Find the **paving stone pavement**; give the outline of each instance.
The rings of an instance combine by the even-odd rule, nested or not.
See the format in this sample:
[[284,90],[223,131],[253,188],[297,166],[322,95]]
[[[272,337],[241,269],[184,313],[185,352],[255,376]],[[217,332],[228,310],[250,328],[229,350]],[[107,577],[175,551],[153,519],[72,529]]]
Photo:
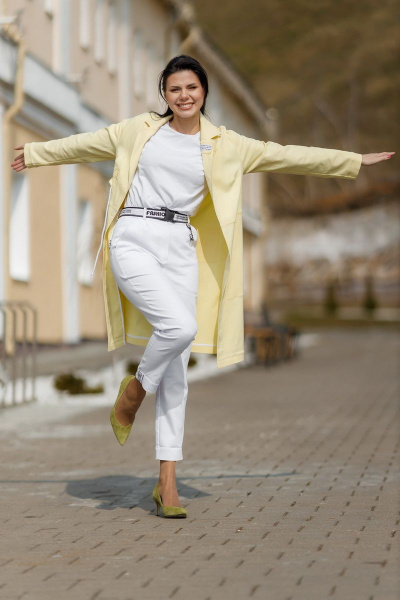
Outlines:
[[5,408],[0,414],[1,483],[0,528],[0,600],[142,600],[175,599],[212,600],[229,599],[314,600],[393,600],[399,598],[399,522],[399,373],[400,339],[396,331],[322,331],[315,344],[303,349],[297,359],[272,367],[250,366],[190,385],[185,428],[184,460],[177,463],[178,491],[190,517],[184,520],[157,518],[151,493],[158,476],[159,463],[154,459],[154,395],[149,396],[139,411],[127,445],[120,448],[109,425],[109,408],[46,406]]

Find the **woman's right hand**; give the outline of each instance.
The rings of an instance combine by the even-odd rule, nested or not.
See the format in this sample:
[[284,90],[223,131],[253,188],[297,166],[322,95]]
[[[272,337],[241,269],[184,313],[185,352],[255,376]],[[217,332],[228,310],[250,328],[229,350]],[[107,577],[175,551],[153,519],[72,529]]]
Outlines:
[[[21,171],[26,168],[27,168],[25,164],[24,152],[21,153],[23,154],[18,155],[11,164],[11,167],[17,172]],[[14,148],[14,150],[24,150],[24,145],[17,147]]]

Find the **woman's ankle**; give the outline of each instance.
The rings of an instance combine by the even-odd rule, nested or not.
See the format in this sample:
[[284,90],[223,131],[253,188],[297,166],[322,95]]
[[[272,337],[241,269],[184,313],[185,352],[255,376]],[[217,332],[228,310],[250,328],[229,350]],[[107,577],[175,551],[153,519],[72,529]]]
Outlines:
[[176,486],[176,478],[175,465],[175,461],[160,461],[160,465],[159,484],[166,486],[172,485]]
[[146,392],[139,382],[135,379],[130,382],[125,391],[127,399],[131,402],[137,404],[138,408],[146,396]]
[[164,487],[177,487],[176,480],[176,478],[174,477],[165,477],[163,478],[159,477],[158,484]]

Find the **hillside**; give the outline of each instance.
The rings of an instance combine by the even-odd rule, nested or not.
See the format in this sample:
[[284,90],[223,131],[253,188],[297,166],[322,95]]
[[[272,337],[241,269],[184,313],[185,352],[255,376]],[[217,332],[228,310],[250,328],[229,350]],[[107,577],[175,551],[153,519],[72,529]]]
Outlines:
[[361,3],[348,0],[333,2],[329,0],[293,0],[285,2],[278,0],[253,0],[250,4],[242,0],[232,0],[228,3],[217,3],[213,0],[191,0],[198,20],[212,44],[221,50],[248,81],[267,107],[273,107],[279,110],[278,134],[273,140],[280,143],[343,149],[364,153],[388,150],[398,152],[393,159],[375,167],[363,167],[356,182],[310,177],[270,175],[270,204],[275,213],[309,211],[322,204],[324,197],[362,191],[371,184],[397,181],[399,177],[400,144],[399,95],[400,90],[399,49],[399,6],[396,0],[365,0]]

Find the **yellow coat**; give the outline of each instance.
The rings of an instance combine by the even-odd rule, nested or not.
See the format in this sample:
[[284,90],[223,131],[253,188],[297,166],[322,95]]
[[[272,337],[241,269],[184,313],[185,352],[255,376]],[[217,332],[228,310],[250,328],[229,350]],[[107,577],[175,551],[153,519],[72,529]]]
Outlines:
[[[204,170],[209,192],[190,222],[198,231],[197,253],[199,264],[199,288],[197,306],[197,320],[198,330],[192,348],[193,352],[217,354],[217,367],[222,367],[242,361],[244,357],[243,308],[243,243],[242,220],[242,176],[251,172],[269,172],[355,179],[360,171],[362,155],[352,152],[321,148],[291,145],[283,146],[274,142],[266,142],[246,137],[224,127],[216,127],[200,113],[200,136]],[[57,140],[28,143],[24,146],[25,163],[28,168],[40,166],[115,160],[102,237],[103,257],[103,287],[109,351],[127,343],[146,345],[152,332],[152,327],[142,314],[125,298],[116,285],[110,266],[109,245],[113,229],[130,187],[144,144],[171,116],[164,118],[147,112],[93,132],[81,133]]]

